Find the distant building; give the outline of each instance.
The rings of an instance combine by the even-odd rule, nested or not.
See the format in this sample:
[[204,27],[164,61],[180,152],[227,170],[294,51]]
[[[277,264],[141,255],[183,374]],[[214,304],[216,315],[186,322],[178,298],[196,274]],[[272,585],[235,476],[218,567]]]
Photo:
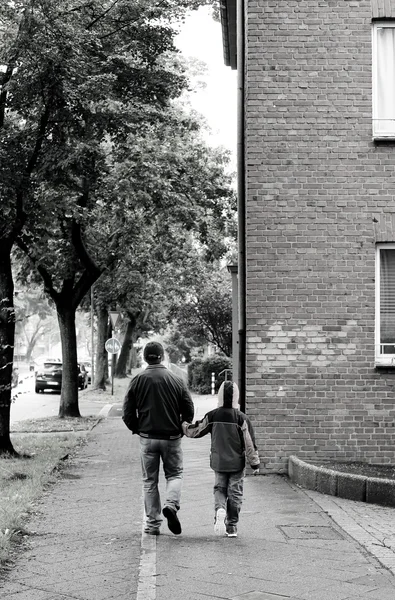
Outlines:
[[253,2],[222,0],[225,63],[239,70],[239,220],[240,226],[239,279],[240,323],[241,383],[246,393],[246,411],[255,426],[260,453],[273,471],[286,471],[288,457],[293,453],[304,459],[335,459],[381,463],[394,462],[395,404],[395,1],[373,0],[257,0]]

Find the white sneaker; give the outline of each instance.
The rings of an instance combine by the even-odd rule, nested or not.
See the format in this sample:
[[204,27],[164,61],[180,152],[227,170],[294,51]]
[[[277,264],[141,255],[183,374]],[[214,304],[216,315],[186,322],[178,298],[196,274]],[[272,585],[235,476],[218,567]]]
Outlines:
[[225,522],[226,513],[225,509],[221,508],[217,510],[215,520],[214,527],[214,531],[215,535],[220,536],[224,536],[226,531]]

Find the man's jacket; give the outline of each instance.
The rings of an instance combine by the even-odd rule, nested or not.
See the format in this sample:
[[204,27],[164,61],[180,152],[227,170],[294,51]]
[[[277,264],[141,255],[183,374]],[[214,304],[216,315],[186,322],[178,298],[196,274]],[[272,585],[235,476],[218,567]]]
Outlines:
[[188,390],[182,379],[174,375],[163,364],[147,365],[146,369],[132,379],[125,397],[123,409],[123,419],[126,425],[132,432],[144,437],[159,439],[175,439],[181,437],[182,433],[181,421],[192,421],[194,413],[194,407],[192,399]]
[[220,406],[206,414],[203,419],[192,424],[183,424],[183,431],[187,437],[198,438],[211,433],[211,443],[210,466],[214,471],[225,472],[235,472],[243,470],[247,460],[252,468],[259,468],[260,462],[252,426],[247,416],[236,408]]

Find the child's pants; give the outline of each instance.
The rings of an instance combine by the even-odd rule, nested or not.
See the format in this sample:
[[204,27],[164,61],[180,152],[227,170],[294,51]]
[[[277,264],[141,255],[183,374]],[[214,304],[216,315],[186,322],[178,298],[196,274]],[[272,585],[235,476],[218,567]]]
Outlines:
[[243,498],[243,489],[245,470],[243,470],[236,472],[215,472],[214,498],[215,512],[220,508],[224,508],[226,511],[226,523],[229,525],[237,525]]

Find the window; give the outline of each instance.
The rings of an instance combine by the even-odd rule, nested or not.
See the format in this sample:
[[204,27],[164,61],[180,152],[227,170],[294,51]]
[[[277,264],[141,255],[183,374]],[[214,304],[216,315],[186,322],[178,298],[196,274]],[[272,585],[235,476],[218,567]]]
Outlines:
[[377,247],[376,264],[376,364],[381,365],[395,365],[395,244],[379,244]]
[[373,23],[373,138],[395,138],[395,19],[394,21],[376,22]]

